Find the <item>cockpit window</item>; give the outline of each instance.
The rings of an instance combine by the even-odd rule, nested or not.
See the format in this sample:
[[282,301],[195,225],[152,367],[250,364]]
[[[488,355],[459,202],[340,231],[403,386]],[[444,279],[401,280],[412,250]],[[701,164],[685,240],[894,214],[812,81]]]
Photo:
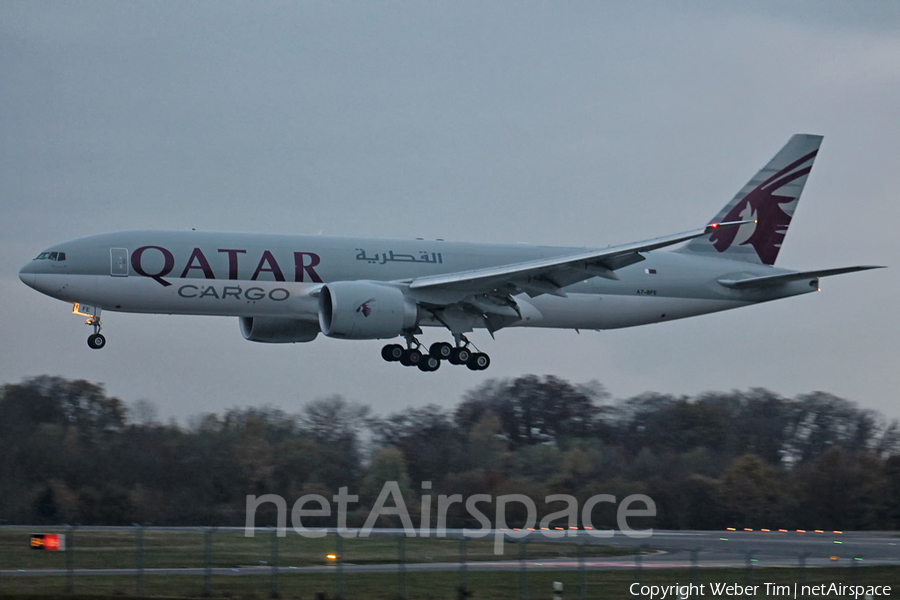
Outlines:
[[66,260],[66,252],[41,252],[34,260],[50,260],[59,262]]

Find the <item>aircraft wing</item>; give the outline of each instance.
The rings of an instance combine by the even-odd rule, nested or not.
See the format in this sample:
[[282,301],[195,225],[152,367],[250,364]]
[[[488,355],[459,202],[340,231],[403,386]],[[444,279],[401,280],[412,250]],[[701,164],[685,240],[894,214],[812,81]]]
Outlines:
[[786,273],[768,276],[763,276],[740,279],[719,279],[718,282],[724,286],[736,289],[757,288],[774,286],[793,281],[836,275],[853,272],[881,268],[885,268],[882,266],[854,266],[852,267],[847,267],[813,271]]
[[410,290],[445,290],[464,291],[477,294],[524,292],[532,297],[546,293],[565,297],[562,288],[596,276],[617,279],[616,270],[644,260],[641,253],[669,246],[710,234],[716,230],[735,227],[754,221],[735,221],[722,223],[711,223],[704,228],[639,242],[573,254],[467,271],[416,278],[408,282]]

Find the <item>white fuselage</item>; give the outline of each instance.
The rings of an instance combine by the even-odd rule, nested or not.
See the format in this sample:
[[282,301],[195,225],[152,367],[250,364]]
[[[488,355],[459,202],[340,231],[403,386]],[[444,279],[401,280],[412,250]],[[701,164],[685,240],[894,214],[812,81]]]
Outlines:
[[[284,317],[317,322],[319,307],[318,290],[325,284],[338,281],[404,282],[419,277],[478,269],[568,254],[582,249],[540,246],[457,243],[439,241],[360,239],[339,237],[155,231],[133,231],[92,236],[56,245],[41,254],[56,254],[57,260],[33,260],[19,274],[27,285],[60,300],[121,312],[254,317]],[[764,265],[667,251],[648,252],[645,260],[616,271],[617,280],[597,276],[564,288],[564,295],[516,295],[522,318],[510,326],[592,329],[608,329],[660,322],[724,310],[817,290],[816,278],[763,289],[738,290],[719,284],[718,279],[734,279],[788,272]],[[441,325],[425,312],[420,325]]]

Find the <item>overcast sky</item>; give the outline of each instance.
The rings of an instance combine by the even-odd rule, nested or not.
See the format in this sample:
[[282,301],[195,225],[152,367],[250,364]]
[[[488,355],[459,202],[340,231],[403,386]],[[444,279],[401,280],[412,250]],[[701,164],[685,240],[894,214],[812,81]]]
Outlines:
[[[900,418],[899,279],[892,269],[823,279],[821,293],[665,324],[605,332],[514,330],[472,336],[494,361],[485,373],[448,366],[431,375],[380,360],[380,342],[350,342],[319,338],[314,344],[266,345],[243,341],[236,318],[103,314],[107,348],[96,352],[86,346],[89,328],[64,305],[21,284],[16,271],[46,246],[72,238],[114,230],[145,228],[244,231],[601,246],[644,239],[702,226],[796,132],[823,134],[825,139],[777,264],[808,270],[862,264],[898,265],[900,211],[900,3],[894,2],[615,2],[53,2],[1,0],[0,5],[0,295],[6,308],[0,327],[0,384],[44,373],[99,382],[128,403],[149,398],[165,418],[267,403],[294,412],[309,399],[337,393],[386,413],[412,405],[456,405],[463,392],[492,377],[551,373],[575,382],[598,380],[617,398],[648,391],[686,394],[762,386],[787,396],[821,389]],[[444,337],[433,329],[422,338],[428,343]]]

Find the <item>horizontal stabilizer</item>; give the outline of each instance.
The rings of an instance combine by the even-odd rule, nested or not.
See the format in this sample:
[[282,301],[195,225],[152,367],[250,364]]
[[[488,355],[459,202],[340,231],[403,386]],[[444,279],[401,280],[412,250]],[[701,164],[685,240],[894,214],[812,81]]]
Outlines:
[[885,268],[882,266],[854,266],[849,267],[812,271],[784,273],[776,275],[756,277],[752,277],[743,279],[719,279],[718,283],[729,288],[742,289],[756,287],[767,287],[779,285],[794,281],[823,277],[879,268]]

